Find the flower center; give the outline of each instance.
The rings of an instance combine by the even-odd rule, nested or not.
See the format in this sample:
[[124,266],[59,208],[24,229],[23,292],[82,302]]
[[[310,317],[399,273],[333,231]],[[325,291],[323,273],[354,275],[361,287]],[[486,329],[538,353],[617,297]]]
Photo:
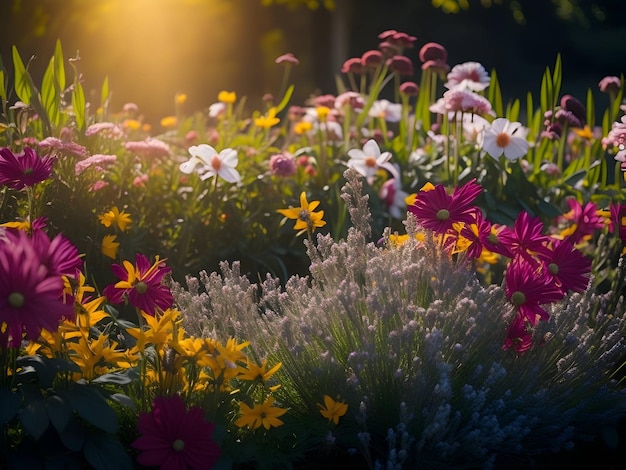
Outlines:
[[22,293],[18,292],[12,292],[8,297],[8,302],[11,307],[15,308],[19,308],[23,306],[24,302],[24,296]]
[[551,274],[554,275],[558,274],[559,270],[559,266],[555,263],[551,263],[548,265],[548,269]]
[[301,210],[298,216],[298,219],[304,222],[307,222],[307,224],[310,220],[310,214],[308,210]]
[[450,212],[446,209],[440,209],[437,213],[436,215],[437,219],[442,221],[447,220],[450,218]]
[[146,293],[148,289],[148,285],[143,281],[140,281],[136,283],[134,287],[137,293],[140,294],[144,294]]
[[511,298],[511,302],[512,302],[514,306],[518,307],[522,305],[526,302],[526,297],[524,293],[520,291],[517,291],[512,294]]
[[371,168],[375,168],[377,167],[377,163],[376,158],[375,158],[371,156],[366,156],[364,160],[366,166]]
[[185,446],[185,445],[184,441],[180,439],[176,439],[172,444],[172,448],[176,451],[179,452],[183,450]]
[[221,159],[216,155],[214,155],[211,160],[211,166],[212,166],[214,170],[219,171],[222,165]]
[[510,144],[511,140],[510,136],[506,133],[501,133],[496,136],[496,145],[501,148],[505,148],[506,147]]
[[27,176],[33,173],[33,168],[25,168],[23,171],[23,175],[26,176]]

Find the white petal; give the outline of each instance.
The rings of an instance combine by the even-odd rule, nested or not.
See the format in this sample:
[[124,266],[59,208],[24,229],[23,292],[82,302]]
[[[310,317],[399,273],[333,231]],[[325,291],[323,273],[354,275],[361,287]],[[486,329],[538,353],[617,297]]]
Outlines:
[[228,182],[232,183],[239,182],[241,179],[239,172],[233,168],[226,166],[222,166],[218,172],[218,175]]
[[509,144],[504,150],[504,154],[507,159],[512,160],[516,160],[523,156],[528,152],[529,144],[525,139],[512,137]]
[[179,167],[180,171],[186,174],[191,174],[195,169],[197,165],[202,162],[197,158],[198,157],[193,156],[186,162],[182,163]]
[[348,156],[355,160],[361,160],[365,159],[366,156],[362,149],[352,149],[348,151]]
[[496,118],[491,124],[491,129],[496,135],[502,133],[505,129],[509,123],[509,121],[505,118]]
[[371,139],[365,143],[363,147],[363,151],[365,155],[370,156],[377,158],[380,154],[380,149],[378,145],[375,140]]
[[233,149],[228,148],[221,151],[219,155],[220,159],[223,164],[233,168],[238,165],[238,160],[237,151]]
[[496,137],[493,133],[489,132],[485,132],[483,138],[483,142],[482,149],[490,155],[495,158],[497,158],[502,155],[504,149],[496,144]]
[[207,166],[211,166],[211,160],[213,156],[217,155],[217,151],[211,146],[207,144],[202,144],[190,147],[188,151],[192,155],[197,157],[204,162]]

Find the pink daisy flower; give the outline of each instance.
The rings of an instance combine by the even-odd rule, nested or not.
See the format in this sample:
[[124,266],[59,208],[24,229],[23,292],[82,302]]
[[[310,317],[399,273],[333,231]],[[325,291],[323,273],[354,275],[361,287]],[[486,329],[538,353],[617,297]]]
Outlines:
[[549,259],[551,252],[549,245],[551,238],[547,235],[543,234],[543,224],[539,218],[530,216],[527,212],[523,211],[517,217],[513,227],[502,227],[497,236],[497,243],[489,242],[487,247],[489,250],[511,258],[522,258],[532,265],[538,266],[540,259]]
[[554,281],[553,277],[544,270],[537,267],[518,257],[511,261],[507,267],[505,275],[505,286],[506,296],[510,303],[527,319],[531,326],[535,326],[538,319],[549,320],[549,313],[541,307],[543,305],[558,301],[563,298],[563,292]]
[[221,452],[218,446],[212,439],[212,435],[215,425],[204,420],[204,411],[199,407],[191,407],[188,411],[182,398],[178,394],[170,397],[159,397],[155,398],[152,412],[139,414],[138,427],[140,435],[131,445],[140,451],[137,459],[138,463],[144,466],[157,466],[162,470],[209,469],[213,467],[217,461]]
[[442,235],[453,231],[453,224],[460,222],[470,224],[475,220],[475,214],[479,209],[473,205],[474,200],[482,191],[482,187],[473,179],[462,186],[455,188],[453,194],[447,194],[444,186],[439,184],[431,190],[423,190],[418,193],[415,203],[408,207],[408,211],[414,214],[421,225],[425,228]]
[[471,61],[456,65],[451,69],[447,76],[447,82],[443,85],[450,90],[462,90],[481,91],[487,88],[490,83],[490,79],[489,75],[483,66],[477,62]]
[[561,289],[564,294],[569,291],[582,292],[587,289],[589,282],[589,275],[591,271],[591,259],[587,257],[577,249],[568,240],[555,240],[551,243],[553,245],[550,258],[545,261],[548,272],[554,281]]
[[10,188],[16,190],[20,190],[28,186],[29,187],[41,182],[49,178],[52,172],[52,167],[56,160],[56,157],[49,155],[39,157],[32,148],[26,147],[22,153],[15,154],[8,148],[4,148],[0,149],[0,185],[5,185]]
[[162,283],[164,276],[171,272],[171,269],[165,266],[165,260],[161,260],[157,257],[155,262],[151,265],[148,258],[137,252],[135,259],[135,265],[128,261],[123,261],[123,266],[112,264],[112,271],[121,280],[104,288],[103,293],[111,303],[116,304],[127,302],[131,305],[151,315],[155,315],[157,308],[163,311],[171,307],[174,301],[173,296],[168,288]]

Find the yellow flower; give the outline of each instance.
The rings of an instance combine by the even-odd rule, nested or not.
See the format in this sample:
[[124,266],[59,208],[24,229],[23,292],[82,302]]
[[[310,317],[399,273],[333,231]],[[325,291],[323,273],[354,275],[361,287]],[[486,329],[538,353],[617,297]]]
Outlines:
[[103,237],[101,245],[101,250],[102,254],[112,259],[116,259],[120,243],[116,241],[117,235],[112,235],[108,234]]
[[279,123],[280,119],[275,116],[277,111],[275,107],[271,107],[265,116],[263,116],[253,119],[256,126],[261,128],[268,129]]
[[137,130],[141,129],[142,125],[142,124],[139,120],[133,119],[125,119],[123,122],[123,126],[130,130]]
[[127,332],[137,340],[136,344],[139,351],[144,351],[146,344],[151,344],[158,348],[170,343],[174,338],[175,323],[180,313],[180,312],[174,309],[168,309],[161,315],[157,313],[154,317],[142,311],[141,313],[148,327],[145,331],[138,327],[127,329]]
[[31,226],[29,221],[27,220],[23,220],[25,221],[18,221],[8,222],[1,224],[0,225],[0,226],[10,228],[12,228],[24,231],[29,231]]
[[269,396],[263,404],[255,404],[252,408],[242,402],[239,403],[241,413],[241,417],[234,423],[239,427],[243,427],[247,426],[252,429],[256,429],[262,426],[268,431],[271,427],[277,427],[285,423],[277,418],[286,413],[288,409],[273,407],[274,398]]
[[312,122],[308,121],[300,121],[294,124],[294,133],[298,135],[301,135],[312,130],[313,126]]
[[110,210],[103,214],[98,216],[101,223],[106,227],[117,226],[122,232],[127,231],[129,227],[132,222],[130,214],[124,212],[123,210],[120,212],[116,205]]
[[328,116],[330,112],[330,108],[329,108],[325,106],[318,106],[316,109],[319,121],[322,122],[326,122],[328,118]]
[[347,413],[348,405],[342,402],[338,402],[333,400],[330,396],[326,395],[324,397],[324,405],[318,404],[320,408],[320,412],[322,416],[326,418],[330,421],[331,420],[337,425],[339,421],[339,418]]
[[184,104],[187,100],[187,95],[184,93],[177,93],[175,96],[175,103],[181,105],[179,104]]
[[112,365],[118,367],[127,367],[129,366],[125,350],[116,350],[118,343],[109,339],[107,335],[101,333],[95,340],[81,336],[78,342],[69,344],[68,349],[75,353],[69,356],[73,362],[81,368],[82,378],[88,381],[92,380],[98,376],[109,371],[108,365]]
[[220,91],[218,95],[218,101],[219,101],[226,104],[232,104],[236,102],[236,92]]
[[249,359],[248,359],[245,367],[240,367],[240,371],[238,378],[244,380],[255,381],[259,381],[264,383],[268,381],[271,377],[283,364],[280,362],[273,366],[271,369],[267,370],[267,359],[263,360],[262,364],[259,366],[253,362]]
[[160,122],[161,126],[165,128],[173,128],[177,126],[177,118],[174,116],[167,116],[163,118],[162,118]]
[[324,226],[326,222],[322,220],[324,215],[324,211],[314,212],[314,209],[317,208],[320,203],[319,201],[312,201],[308,203],[305,192],[302,192],[300,196],[300,207],[295,208],[283,209],[278,210],[279,213],[290,219],[295,219],[294,231],[295,230],[299,231],[297,235],[299,235],[307,231],[312,232],[315,228]]
[[574,133],[583,139],[589,140],[593,139],[593,132],[589,126],[585,125],[583,128],[575,128],[573,129]]

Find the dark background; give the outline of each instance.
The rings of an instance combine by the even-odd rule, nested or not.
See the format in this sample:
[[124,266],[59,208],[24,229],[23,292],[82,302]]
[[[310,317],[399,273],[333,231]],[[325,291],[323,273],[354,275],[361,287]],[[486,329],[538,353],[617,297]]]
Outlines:
[[[430,0],[336,0],[337,9],[331,12],[322,8],[312,10],[302,5],[292,8],[283,4],[262,5],[261,0],[0,0],[0,57],[12,78],[11,46],[16,45],[25,62],[34,55],[30,68],[37,84],[53,52],[56,38],[61,40],[66,59],[81,54],[78,64],[90,102],[98,103],[103,79],[108,76],[114,112],[127,102],[137,103],[148,121],[154,124],[174,111],[174,94],[181,92],[188,94],[187,111],[203,110],[215,101],[220,90],[236,91],[239,98],[246,96],[248,108],[260,107],[262,94],[278,92],[283,71],[273,60],[281,54],[292,51],[302,62],[291,72],[297,91],[292,102],[300,105],[313,92],[336,93],[335,78],[344,60],[378,46],[377,35],[389,28],[417,36],[416,46],[407,52],[419,71],[418,51],[423,44],[432,40],[447,47],[450,65],[473,60],[498,73],[505,98],[525,98],[527,91],[538,94],[542,75],[546,67],[552,68],[558,53],[562,55],[564,80],[562,92],[573,94],[584,102],[587,87],[597,92],[597,82],[606,75],[621,75],[626,69],[626,2],[622,0],[583,1],[563,0],[493,1],[491,7],[482,6],[480,1],[470,1],[470,8],[451,15],[433,7]],[[73,78],[68,66],[68,81]]]

